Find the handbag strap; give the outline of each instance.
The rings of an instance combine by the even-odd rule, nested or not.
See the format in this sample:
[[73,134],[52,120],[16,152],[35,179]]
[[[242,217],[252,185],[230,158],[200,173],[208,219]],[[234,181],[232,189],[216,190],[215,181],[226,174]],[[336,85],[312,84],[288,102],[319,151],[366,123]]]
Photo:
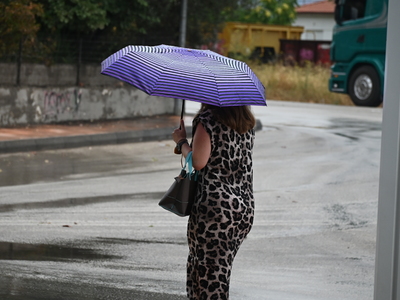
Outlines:
[[[186,157],[185,164],[183,168],[184,169],[186,169],[186,166],[188,166],[188,178],[191,179],[191,177],[193,174],[192,155],[192,151],[190,151]],[[194,176],[194,178],[195,182],[197,180],[197,176],[198,172],[196,170]]]
[[192,151],[190,151],[186,157],[186,158],[184,167],[185,169],[188,164],[188,169],[189,173],[191,173],[193,168],[192,165]]

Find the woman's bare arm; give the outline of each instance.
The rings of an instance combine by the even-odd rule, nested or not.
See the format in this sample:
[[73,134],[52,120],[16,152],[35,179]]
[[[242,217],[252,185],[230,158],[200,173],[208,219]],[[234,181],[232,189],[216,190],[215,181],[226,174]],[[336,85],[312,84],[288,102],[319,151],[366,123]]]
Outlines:
[[[201,123],[200,122],[197,126],[192,142],[192,147],[189,146],[189,144],[183,144],[181,148],[182,154],[186,157],[189,152],[192,151],[192,156],[193,166],[196,170],[200,170],[205,167],[207,163],[211,153],[211,141],[209,135]],[[173,133],[173,138],[175,142],[179,142],[182,139],[186,139],[186,132],[183,120],[181,120],[181,129],[176,129]]]

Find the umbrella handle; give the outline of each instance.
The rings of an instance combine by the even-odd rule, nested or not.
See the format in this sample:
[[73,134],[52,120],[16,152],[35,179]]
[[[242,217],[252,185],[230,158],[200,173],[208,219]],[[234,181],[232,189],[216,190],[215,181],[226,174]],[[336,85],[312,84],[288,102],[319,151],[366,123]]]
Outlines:
[[174,149],[174,153],[177,154],[182,154],[182,152],[180,151],[178,151],[177,145]]

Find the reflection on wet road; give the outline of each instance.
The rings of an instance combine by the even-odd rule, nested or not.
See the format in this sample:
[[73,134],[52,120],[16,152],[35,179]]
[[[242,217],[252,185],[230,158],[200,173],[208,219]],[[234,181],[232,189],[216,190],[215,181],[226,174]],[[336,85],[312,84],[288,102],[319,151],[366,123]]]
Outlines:
[[134,199],[158,199],[162,197],[164,193],[157,192],[152,193],[141,193],[129,194],[111,195],[90,197],[86,197],[76,198],[78,197],[70,198],[60,199],[52,201],[45,201],[25,202],[21,203],[9,204],[0,205],[0,213],[3,212],[14,211],[23,209],[24,210],[32,209],[55,208],[68,207],[86,205],[105,202],[126,201]]
[[[160,156],[168,155],[170,157],[173,150],[172,143],[164,142],[154,143],[141,143],[143,147],[136,147],[133,153],[130,147],[114,145],[99,147],[85,147],[73,149],[64,149],[23,153],[4,154],[0,156],[0,186],[8,186],[30,184],[38,182],[45,182],[69,180],[78,178],[101,177],[105,174],[111,174],[115,175],[124,174],[128,174],[136,172],[148,172],[147,167],[149,163],[153,163],[158,161]],[[158,151],[152,157],[148,157],[149,150],[153,152],[155,147]],[[114,149],[123,149],[115,156]],[[152,149],[147,146],[151,144]]]
[[116,256],[98,253],[94,250],[63,246],[42,244],[28,244],[16,243],[0,242],[0,260],[18,260],[41,261],[54,261],[77,260],[90,260],[107,259],[118,258]]

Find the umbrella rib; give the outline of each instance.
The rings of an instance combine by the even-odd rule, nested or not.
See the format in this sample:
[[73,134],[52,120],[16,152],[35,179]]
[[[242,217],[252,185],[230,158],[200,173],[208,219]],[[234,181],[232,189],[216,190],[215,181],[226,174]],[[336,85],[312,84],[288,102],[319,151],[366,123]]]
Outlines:
[[[162,74],[165,74],[165,70],[171,66],[171,65],[175,62],[171,60],[168,64],[160,65],[160,67],[156,67],[156,66],[154,67],[158,69],[158,73],[157,80],[156,79],[152,90],[155,91],[160,87],[160,79]],[[173,52],[171,51],[170,51],[171,53]]]
[[[248,65],[240,61],[235,60],[225,57],[221,57],[222,60],[226,61],[226,64],[232,68],[236,69],[236,70],[241,72],[244,76],[251,78],[250,83],[255,89],[257,89],[262,97],[264,97],[263,92],[265,89],[263,86],[261,87],[256,84],[256,82],[261,84],[258,79],[252,71]],[[242,94],[237,93],[239,92],[237,88],[233,90],[235,95],[243,102],[249,102],[253,100],[247,100],[241,96]]]
[[[203,66],[203,67],[209,71],[209,74],[212,74],[216,88],[217,96],[218,94],[218,99],[220,99],[221,95],[217,80],[216,81],[216,77],[214,73],[208,68],[204,62],[199,59],[198,56],[194,55],[195,58],[196,56],[197,61],[199,61]],[[222,104],[219,100],[219,105],[217,106],[222,106]]]

